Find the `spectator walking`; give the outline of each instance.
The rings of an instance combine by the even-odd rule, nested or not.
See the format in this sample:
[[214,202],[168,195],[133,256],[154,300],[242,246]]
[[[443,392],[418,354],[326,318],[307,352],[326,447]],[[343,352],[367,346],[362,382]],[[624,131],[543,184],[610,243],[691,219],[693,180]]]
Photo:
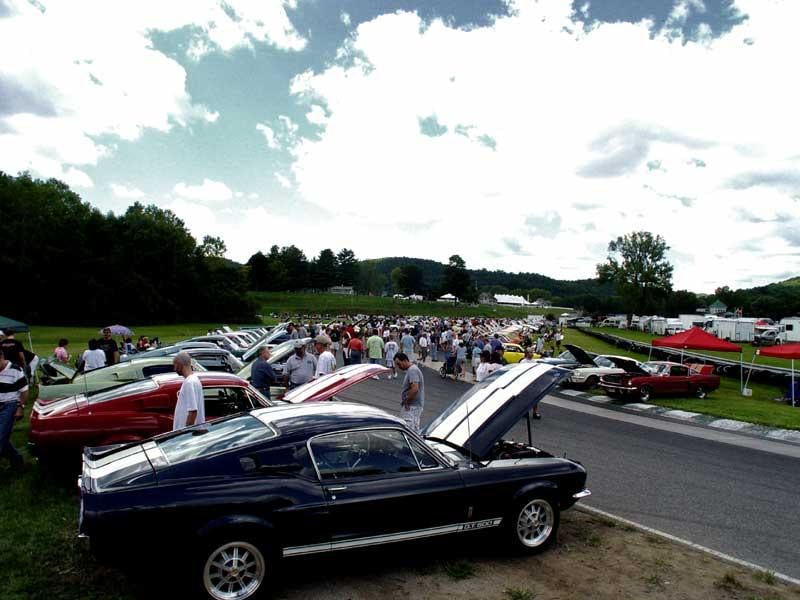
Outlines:
[[[524,358],[519,361],[520,364],[534,363],[535,361],[533,357],[533,349],[529,347],[530,348],[526,348]],[[540,420],[541,418],[538,407],[538,402],[537,405],[533,408],[532,415],[535,420]]]
[[554,336],[554,339],[556,348],[556,352],[560,352],[561,350],[561,345],[564,338],[564,336],[561,330],[557,330]]
[[174,371],[185,378],[179,391],[173,417],[173,431],[205,422],[205,411],[203,389],[198,375],[193,372],[191,355],[184,351],[180,351],[173,360]]
[[317,361],[314,356],[306,353],[305,348],[305,344],[301,341],[295,341],[294,348],[294,353],[286,362],[284,368],[284,384],[291,389],[304,384],[313,379],[315,375],[317,366]]
[[362,362],[362,358],[364,351],[364,343],[360,336],[360,332],[356,330],[354,337],[351,339],[349,344],[350,356],[349,364],[359,364]]
[[415,342],[414,338],[410,334],[408,329],[403,330],[403,335],[400,341],[401,352],[407,355],[407,356],[411,356],[413,353]]
[[12,444],[10,439],[15,422],[21,420],[24,416],[24,409],[28,394],[28,385],[22,367],[5,358],[4,351],[0,346],[0,456],[8,458],[13,469],[17,471],[23,469],[24,463],[22,456]]
[[492,352],[496,352],[499,348],[502,348],[502,343],[499,339],[499,334],[495,333],[493,337],[490,341],[491,349]]
[[464,379],[465,377],[466,347],[465,341],[459,341],[457,346],[454,346],[454,353],[456,357],[456,378],[460,378]]
[[432,361],[438,361],[438,354],[440,339],[440,333],[438,327],[434,327],[433,331],[431,332],[430,339],[430,343],[431,357]]
[[88,341],[88,350],[84,351],[82,356],[83,366],[83,372],[87,373],[93,370],[106,366],[106,354],[99,347],[98,341],[95,338]]
[[477,382],[481,382],[490,374],[489,370],[490,362],[490,358],[491,354],[487,349],[479,353],[479,364],[476,369],[475,376]]
[[386,366],[392,369],[392,373],[386,378],[388,379],[397,378],[397,374],[394,362],[394,358],[399,350],[399,346],[393,334],[385,345],[385,356]]
[[337,364],[336,358],[330,350],[331,340],[327,335],[321,334],[315,338],[315,347],[318,354],[317,365],[315,372],[315,378],[317,378],[335,372]]
[[352,337],[351,333],[345,328],[341,335],[343,356],[343,362],[345,366],[350,365],[350,348],[349,348]]
[[426,361],[428,353],[429,345],[428,333],[424,332],[420,334],[419,342],[418,343],[420,351],[419,355],[420,359],[423,363]]
[[70,356],[67,350],[67,347],[69,343],[68,339],[62,337],[59,341],[57,346],[54,350],[54,356],[57,361],[65,364],[69,362]]
[[112,337],[110,328],[104,328],[102,333],[104,337],[98,341],[98,346],[105,354],[105,365],[108,366],[116,364],[119,362],[119,349],[116,341]]
[[406,353],[400,352],[394,356],[395,365],[406,373],[402,386],[400,416],[412,431],[419,433],[421,416],[424,408],[424,380],[422,372],[416,364],[412,364]]
[[268,362],[271,354],[267,346],[262,346],[259,350],[258,357],[253,364],[251,372],[251,379],[253,386],[261,392],[266,398],[271,399],[270,387],[277,382],[276,374],[271,364]]
[[[377,330],[373,328],[372,334],[367,340],[367,351],[369,363],[374,364],[380,364],[384,356],[385,345],[382,337],[378,335]],[[377,375],[373,378],[377,379]]]
[[338,351],[339,353],[341,335],[338,324],[333,326],[330,332],[331,346],[330,345],[331,351],[335,359],[338,358]]

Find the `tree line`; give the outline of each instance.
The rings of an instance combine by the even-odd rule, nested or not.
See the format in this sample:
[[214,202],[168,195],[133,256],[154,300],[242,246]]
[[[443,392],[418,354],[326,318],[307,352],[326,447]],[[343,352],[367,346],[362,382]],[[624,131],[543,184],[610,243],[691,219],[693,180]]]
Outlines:
[[2,313],[12,318],[40,323],[93,324],[192,321],[222,321],[245,322],[254,319],[254,306],[247,300],[248,280],[246,270],[225,259],[225,243],[216,238],[206,237],[199,245],[176,214],[153,205],[133,204],[122,215],[104,214],[84,201],[65,184],[55,179],[38,180],[25,173],[16,177],[0,172],[0,270],[5,280]]

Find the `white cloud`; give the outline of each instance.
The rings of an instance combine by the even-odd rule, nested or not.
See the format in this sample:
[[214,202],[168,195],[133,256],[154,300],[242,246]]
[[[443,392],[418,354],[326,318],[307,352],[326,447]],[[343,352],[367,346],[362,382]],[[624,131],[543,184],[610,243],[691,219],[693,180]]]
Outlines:
[[293,185],[290,179],[284,175],[280,173],[275,173],[275,178],[282,187],[286,189],[292,189]]
[[324,125],[327,121],[328,117],[323,107],[317,104],[312,104],[309,111],[305,115],[308,122],[317,125]]
[[[696,256],[696,264],[676,263],[675,285],[702,291],[764,271],[763,255],[738,249],[736,244],[754,234],[753,224],[738,220],[737,211],[749,205],[800,216],[791,177],[782,177],[782,189],[770,184],[775,178],[756,176],[795,156],[800,127],[794,101],[800,89],[796,78],[786,77],[780,66],[800,49],[793,25],[800,16],[800,3],[740,0],[737,7],[750,17],[716,40],[704,28],[700,41],[677,37],[674,28],[659,34],[650,22],[582,25],[570,1],[542,3],[514,1],[512,16],[498,18],[491,26],[464,31],[438,21],[425,26],[417,15],[400,12],[361,23],[339,53],[341,60],[318,72],[305,72],[294,79],[291,92],[310,106],[325,106],[325,129],[312,139],[300,138],[293,150],[293,172],[299,194],[324,208],[335,198],[342,216],[371,214],[376,204],[391,206],[424,222],[462,217],[488,234],[499,231],[531,251],[531,257],[512,255],[502,243],[492,248],[458,247],[468,264],[544,273],[559,278],[592,277],[610,239],[640,228],[663,235],[676,252]],[[426,234],[425,255],[444,260],[453,252],[447,225],[436,225]],[[536,236],[524,223],[528,215],[552,213],[560,216],[560,228],[551,240]],[[788,249],[788,242],[770,228],[763,228],[765,252]],[[421,134],[418,122],[432,114],[447,132],[435,138]],[[676,2],[673,17],[678,20],[706,8],[699,0]],[[759,185],[734,189],[727,183],[745,172]],[[363,245],[354,248],[362,255],[381,255],[380,249]],[[417,242],[397,240],[413,249]]]
[[348,27],[351,25],[351,19],[350,15],[346,12],[342,11],[340,14],[340,19],[343,24]]
[[72,187],[89,188],[94,187],[94,183],[87,173],[79,169],[70,166],[65,172],[62,178],[64,182]]
[[191,185],[181,182],[175,185],[173,191],[175,195],[182,199],[203,202],[214,203],[227,201],[233,199],[234,193],[225,183],[204,178],[202,184],[196,185]]
[[[145,130],[167,131],[196,122],[213,124],[220,114],[194,102],[186,88],[186,72],[178,62],[155,49],[151,37],[156,32],[170,32],[183,29],[197,31],[188,51],[195,59],[211,51],[227,51],[264,42],[285,50],[301,50],[306,43],[291,24],[285,9],[294,6],[294,0],[229,0],[223,4],[215,0],[177,0],[166,3],[148,0],[127,4],[97,0],[69,3],[50,0],[29,3],[22,0],[9,0],[9,14],[0,20],[0,85],[0,168],[11,173],[27,169],[41,176],[65,177],[70,168],[94,166],[111,151],[99,139],[117,138],[128,141],[138,140]],[[88,175],[76,179],[86,185]]]
[[145,195],[143,191],[135,187],[130,187],[123,184],[118,184],[112,183],[110,186],[115,196],[124,199],[142,199]]
[[268,147],[272,149],[276,149],[279,147],[274,130],[269,126],[262,123],[258,123],[255,128],[263,134],[267,142]]

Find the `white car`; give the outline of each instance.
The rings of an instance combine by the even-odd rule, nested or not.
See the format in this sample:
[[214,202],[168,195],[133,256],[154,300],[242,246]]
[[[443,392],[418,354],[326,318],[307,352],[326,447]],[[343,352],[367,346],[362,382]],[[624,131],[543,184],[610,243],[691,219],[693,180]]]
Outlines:
[[592,388],[598,384],[601,376],[613,374],[621,374],[633,370],[640,369],[641,362],[628,357],[611,355],[598,355],[593,360],[595,367],[580,367],[573,370],[567,382],[570,385]]

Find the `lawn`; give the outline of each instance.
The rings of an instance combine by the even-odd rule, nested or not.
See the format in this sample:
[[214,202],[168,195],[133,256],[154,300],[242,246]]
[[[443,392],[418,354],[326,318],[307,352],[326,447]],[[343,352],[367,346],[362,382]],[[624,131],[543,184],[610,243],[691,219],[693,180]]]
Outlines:
[[265,316],[275,314],[336,316],[342,314],[411,315],[431,315],[455,317],[477,316],[488,317],[515,317],[519,318],[534,314],[556,313],[563,309],[551,308],[544,309],[528,307],[523,308],[489,305],[450,304],[441,302],[418,302],[399,300],[389,297],[358,295],[353,296],[324,293],[252,292],[251,296],[256,303],[258,313]]
[[[651,398],[650,403],[665,407],[696,412],[704,414],[770,426],[791,429],[800,429],[800,409],[773,400],[783,395],[783,390],[773,386],[750,382],[747,386],[754,391],[751,398],[741,396],[739,378],[722,377],[719,389],[713,392],[705,399],[661,397]],[[565,334],[565,342],[577,345],[591,352],[627,356],[646,361],[647,355],[629,351],[605,342],[575,329],[566,329]]]
[[[593,328],[594,331],[600,332],[619,337],[649,344],[653,340],[663,336],[659,336],[636,330],[630,330],[614,328]],[[760,356],[757,356],[755,363],[757,365],[790,368],[790,361],[784,359]],[[739,353],[732,353],[709,351],[693,351],[693,353],[717,357],[729,360],[739,361]],[[747,343],[736,343],[743,348],[744,355],[744,359],[747,363],[751,362],[756,351],[760,347]]]

